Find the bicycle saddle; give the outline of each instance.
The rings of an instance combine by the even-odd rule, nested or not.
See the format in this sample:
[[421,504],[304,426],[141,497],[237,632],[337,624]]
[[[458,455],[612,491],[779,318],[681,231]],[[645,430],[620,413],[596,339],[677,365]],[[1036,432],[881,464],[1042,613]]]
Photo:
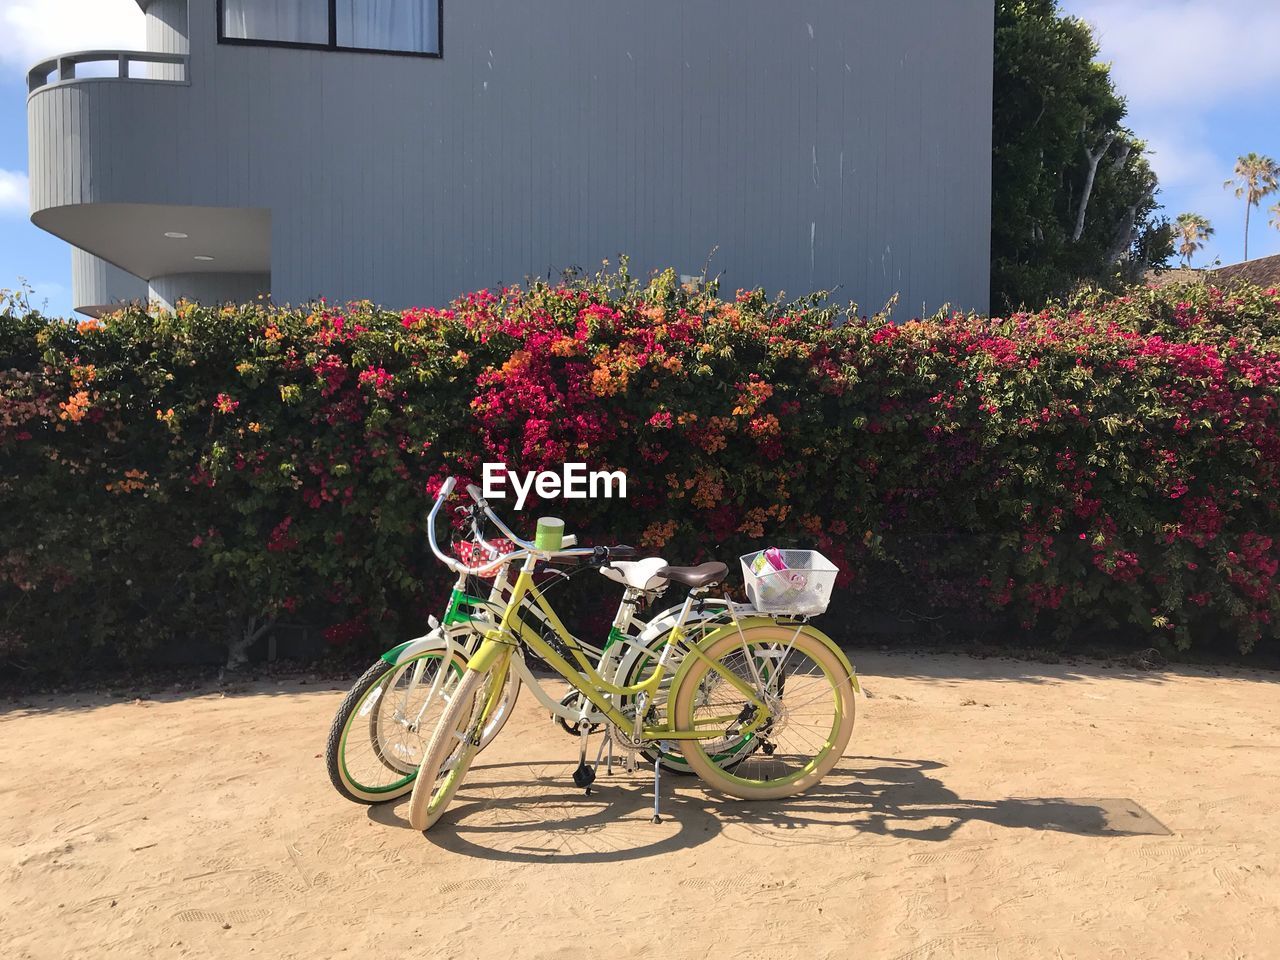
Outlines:
[[668,578],[656,575],[667,566],[666,560],[657,556],[634,561],[612,561],[609,566],[600,567],[601,574],[614,581],[636,590],[654,590],[666,584]]
[[664,567],[656,571],[656,576],[682,584],[694,589],[700,589],[723,581],[728,573],[728,568],[725,563],[712,561],[701,564],[695,567]]

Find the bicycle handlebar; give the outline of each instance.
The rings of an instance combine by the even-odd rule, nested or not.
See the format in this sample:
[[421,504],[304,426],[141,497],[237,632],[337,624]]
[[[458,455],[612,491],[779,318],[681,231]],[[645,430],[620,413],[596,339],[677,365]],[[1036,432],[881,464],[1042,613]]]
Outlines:
[[456,478],[450,476],[441,487],[427,521],[429,547],[435,556],[449,569],[460,574],[483,575],[501,566],[533,554],[546,559],[554,557],[571,558],[595,556],[595,548],[575,548],[576,537],[571,535],[564,538],[562,549],[554,551],[541,550],[534,544],[519,537],[491,510],[480,489],[473,484],[467,485],[467,491],[476,504],[510,541],[520,548],[514,552],[500,556],[489,563],[478,567],[470,567],[445,554],[439,547],[435,532],[436,518],[444,502],[456,487]]

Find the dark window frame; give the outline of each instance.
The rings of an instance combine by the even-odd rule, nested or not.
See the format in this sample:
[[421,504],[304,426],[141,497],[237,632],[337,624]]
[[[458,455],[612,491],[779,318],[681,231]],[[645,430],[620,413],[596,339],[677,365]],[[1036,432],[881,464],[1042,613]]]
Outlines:
[[216,7],[217,31],[217,43],[229,45],[369,54],[435,59],[442,59],[444,54],[444,0],[436,0],[438,7],[437,31],[438,51],[434,52],[341,46],[337,42],[337,0],[328,0],[329,42],[322,44],[317,43],[239,38],[224,36],[224,0],[217,0]]

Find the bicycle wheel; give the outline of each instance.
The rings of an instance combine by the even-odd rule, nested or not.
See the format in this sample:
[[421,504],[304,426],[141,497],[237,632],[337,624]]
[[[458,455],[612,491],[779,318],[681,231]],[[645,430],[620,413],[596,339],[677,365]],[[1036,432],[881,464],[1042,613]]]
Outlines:
[[482,672],[468,669],[459,684],[449,695],[449,703],[437,723],[413,788],[408,814],[412,829],[426,831],[442,816],[465,777],[473,759],[480,749],[481,737],[489,715],[499,701],[494,687],[504,683],[510,664],[510,652],[504,652],[489,670]]
[[[741,799],[776,799],[800,793],[820,781],[840,759],[851,735],[854,722],[854,696],[852,678],[838,655],[806,630],[797,631],[789,627],[762,626],[731,634],[713,643],[680,681],[672,699],[677,730],[702,730],[714,735],[705,740],[681,741],[684,758],[708,786]],[[712,662],[742,680],[768,708],[773,716],[762,726],[746,735],[738,731],[756,716],[751,700],[713,668]],[[748,735],[756,747],[730,770],[714,760]]]
[[[396,665],[379,659],[358,679],[341,703],[331,725],[326,747],[326,763],[331,782],[342,795],[355,802],[374,803],[396,799],[411,790],[429,738],[445,705],[444,699],[428,702],[441,668],[444,644],[442,639],[438,649],[429,649]],[[481,749],[491,741],[505,722],[519,693],[519,678],[512,672],[499,709],[495,711],[483,734]],[[457,684],[466,666],[465,652],[458,650],[444,683]]]

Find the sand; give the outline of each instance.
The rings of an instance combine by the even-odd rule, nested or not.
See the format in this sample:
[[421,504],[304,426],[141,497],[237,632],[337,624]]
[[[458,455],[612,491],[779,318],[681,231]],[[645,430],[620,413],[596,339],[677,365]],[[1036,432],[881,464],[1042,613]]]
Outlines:
[[329,786],[321,755],[339,685],[265,682],[228,695],[211,690],[136,702],[95,695],[42,697],[0,709],[0,957],[154,957],[727,958],[1268,958],[1280,956],[1280,675],[1178,668],[1157,673],[852,651],[867,688],[848,755],[829,779],[802,798],[757,806],[705,795],[691,778],[663,780],[664,824],[650,824],[652,774],[603,776],[589,799],[569,783],[577,748],[525,696],[505,733],[481,758],[451,812],[427,837],[407,828],[404,801],[373,809],[348,803]]

